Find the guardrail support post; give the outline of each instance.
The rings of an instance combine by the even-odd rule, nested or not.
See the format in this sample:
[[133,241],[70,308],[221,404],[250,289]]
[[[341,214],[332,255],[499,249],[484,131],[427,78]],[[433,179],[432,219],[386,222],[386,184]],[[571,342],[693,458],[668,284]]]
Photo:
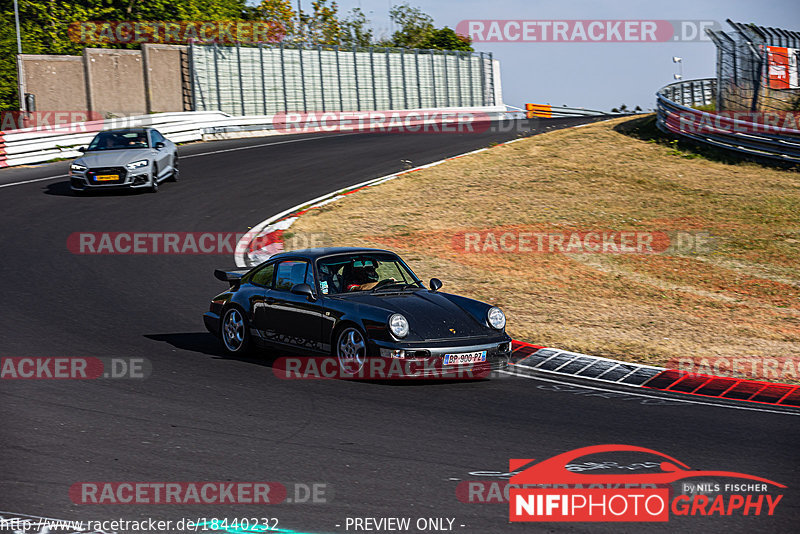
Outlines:
[[213,47],[214,55],[214,59],[216,86],[217,106],[219,111],[222,111],[221,96],[220,81],[218,59],[218,47],[215,42]]
[[487,105],[496,105],[494,89],[495,89],[494,76],[493,53],[489,51],[488,55],[489,63],[489,81],[490,85],[488,94],[490,103]]
[[482,88],[481,97],[481,106],[487,106],[486,91],[486,67],[484,55],[484,52],[480,52],[480,58],[481,80],[481,90]]
[[448,56],[448,52],[445,50],[443,53],[443,61],[444,81],[445,103],[445,107],[451,107],[450,96],[449,92],[448,69],[448,64],[447,60]]
[[263,45],[260,41],[258,44],[260,64],[260,68],[262,95],[262,104],[263,114],[267,116],[267,99],[266,95],[265,74],[265,69],[263,51]]
[[372,87],[373,103],[373,109],[376,110],[378,109],[378,103],[377,98],[375,77],[374,58],[374,47],[370,45],[369,49],[370,61],[370,67]]
[[388,109],[393,109],[393,100],[391,78],[390,55],[390,49],[386,47],[385,52],[386,67],[387,79],[387,87],[388,101],[389,105]]
[[355,89],[356,103],[357,111],[361,111],[360,95],[359,88],[358,74],[357,59],[357,47],[353,44],[353,65],[354,71]]
[[308,111],[307,104],[307,97],[305,75],[302,51],[303,53],[304,43],[299,43],[298,47],[299,63],[300,67],[301,89],[303,97],[303,111],[306,112]]
[[323,70],[322,51],[322,47],[319,43],[317,46],[320,78],[320,91],[322,110],[324,113],[326,110],[325,102],[324,85],[324,75]]
[[435,70],[434,51],[431,49],[429,49],[431,69],[431,89],[433,100],[433,107],[437,107],[436,83],[435,74]]
[[195,77],[194,54],[194,42],[191,38],[189,41],[188,53],[189,73],[190,82],[191,106],[190,106],[192,111],[197,111],[197,105],[195,84],[197,83]]
[[408,109],[408,99],[407,84],[405,64],[405,49],[401,49],[401,53],[400,57],[401,61],[401,74],[403,82],[403,93],[404,109]]
[[338,44],[334,48],[336,60],[337,82],[339,101],[339,111],[344,111],[343,98],[341,83],[340,57],[340,49]]
[[280,54],[281,70],[282,86],[284,106],[284,111],[287,112],[289,111],[288,104],[287,85],[286,80],[285,63],[285,59],[284,52],[285,47],[283,41],[280,44]]
[[241,60],[240,53],[241,48],[239,43],[237,42],[236,46],[237,56],[237,68],[239,88],[240,100],[241,112],[243,116],[246,115],[245,107],[244,96]]
[[461,56],[462,52],[456,50],[455,54],[456,74],[457,83],[458,103],[458,107],[463,107],[462,90],[462,84],[460,70],[460,64]]
[[416,79],[417,89],[418,103],[420,110],[423,106],[423,103],[421,89],[420,73],[419,62],[419,49],[415,48],[414,51],[415,61]]

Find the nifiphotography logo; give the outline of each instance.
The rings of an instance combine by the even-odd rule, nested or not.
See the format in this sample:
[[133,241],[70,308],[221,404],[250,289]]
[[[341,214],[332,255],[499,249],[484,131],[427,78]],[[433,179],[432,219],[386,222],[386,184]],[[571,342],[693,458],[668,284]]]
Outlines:
[[[767,493],[768,487],[786,488],[782,484],[760,477],[737,472],[696,470],[670,456],[651,449],[627,445],[608,444],[575,449],[537,463],[532,459],[510,459],[509,472],[515,474],[510,478],[509,520],[513,522],[668,522],[671,513],[676,516],[771,516],[784,496]],[[568,469],[568,464],[574,459],[591,454],[618,453],[646,453],[661,457],[660,472],[629,474],[586,474]],[[703,483],[681,483],[682,493],[671,494],[669,484],[703,476]],[[708,477],[721,477],[739,480],[716,483],[708,481]]]

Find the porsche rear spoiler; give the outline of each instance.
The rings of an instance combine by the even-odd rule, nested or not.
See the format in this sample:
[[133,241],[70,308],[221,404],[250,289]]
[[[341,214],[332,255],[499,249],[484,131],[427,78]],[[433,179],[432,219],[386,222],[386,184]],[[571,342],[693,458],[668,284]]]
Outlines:
[[221,281],[228,282],[233,288],[238,286],[243,275],[250,271],[248,269],[230,270],[226,270],[216,269],[214,272],[214,277]]

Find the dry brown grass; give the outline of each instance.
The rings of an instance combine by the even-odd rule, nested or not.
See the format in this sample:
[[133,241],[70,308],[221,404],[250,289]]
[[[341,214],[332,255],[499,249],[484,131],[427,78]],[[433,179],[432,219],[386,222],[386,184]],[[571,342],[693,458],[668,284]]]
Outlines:
[[[303,216],[290,230],[296,234],[323,232],[334,244],[388,247],[400,252],[420,276],[442,278],[446,290],[499,304],[507,311],[511,336],[536,343],[604,356],[656,364],[687,355],[707,357],[782,356],[800,360],[800,180],[797,173],[747,163],[735,165],[686,157],[675,149],[629,137],[613,128],[629,119],[620,119],[584,127],[552,132],[433,167],[360,192]],[[609,254],[468,254],[454,245],[454,235],[468,231],[497,228],[530,230],[705,231],[714,236],[716,251],[700,254],[613,255]]]

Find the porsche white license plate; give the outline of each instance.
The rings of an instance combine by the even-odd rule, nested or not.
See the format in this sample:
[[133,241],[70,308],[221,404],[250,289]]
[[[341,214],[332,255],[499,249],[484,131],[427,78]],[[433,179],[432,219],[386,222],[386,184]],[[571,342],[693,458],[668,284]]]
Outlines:
[[446,365],[461,365],[485,362],[486,360],[486,351],[480,351],[476,352],[455,354],[445,354],[443,364]]

